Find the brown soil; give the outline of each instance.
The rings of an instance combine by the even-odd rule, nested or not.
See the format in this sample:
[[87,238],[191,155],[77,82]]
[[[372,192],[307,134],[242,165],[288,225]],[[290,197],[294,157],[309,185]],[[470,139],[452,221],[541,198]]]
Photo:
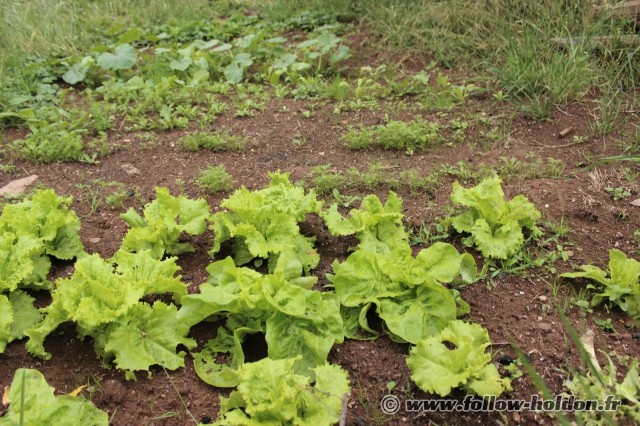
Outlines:
[[[303,180],[315,165],[330,163],[340,172],[354,166],[364,170],[371,161],[380,161],[397,171],[415,168],[425,175],[441,165],[465,161],[471,166],[500,163],[500,157],[516,157],[524,161],[526,154],[560,159],[568,165],[563,179],[510,180],[504,183],[506,195],[525,194],[542,212],[544,221],[569,224],[573,231],[560,242],[573,253],[569,261],[554,264],[561,273],[589,262],[606,268],[609,248],[616,247],[630,254],[640,249],[632,234],[640,227],[638,208],[629,203],[638,196],[638,182],[625,182],[619,163],[600,167],[601,178],[592,179],[578,168],[589,154],[593,158],[621,153],[615,141],[627,137],[623,134],[572,144],[571,137],[558,139],[557,132],[572,125],[577,135],[589,135],[589,103],[575,104],[554,113],[551,121],[533,121],[518,114],[509,140],[492,146],[480,143],[478,129],[471,129],[465,141],[408,156],[401,152],[374,150],[354,153],[339,139],[349,125],[382,123],[386,114],[404,121],[418,115],[439,121],[436,115],[414,113],[404,108],[397,118],[391,105],[383,104],[375,111],[333,113],[333,104],[317,105],[312,118],[305,119],[300,111],[309,108],[309,102],[272,99],[256,117],[239,119],[230,111],[221,116],[211,129],[226,129],[256,140],[246,151],[238,153],[184,152],[175,144],[185,131],[157,133],[155,144],[146,142],[141,133],[111,132],[108,140],[116,149],[95,165],[72,163],[44,165],[15,161],[15,174],[0,173],[0,185],[31,174],[38,174],[40,183],[74,197],[73,207],[82,219],[81,236],[88,252],[108,257],[116,251],[127,228],[119,216],[128,206],[140,207],[153,198],[155,186],[164,186],[192,197],[205,196],[214,210],[228,193],[211,196],[202,193],[193,182],[201,168],[223,163],[236,181],[236,187],[260,188],[267,183],[267,172],[278,169],[291,172],[292,181]],[[155,368],[149,378],[139,375],[138,381],[126,381],[122,372],[104,369],[94,354],[91,340],[78,341],[73,326],[67,324],[46,340],[46,347],[54,357],[46,362],[27,355],[23,342],[13,342],[0,357],[0,389],[8,386],[17,367],[39,368],[57,392],[68,392],[83,384],[89,385],[82,393],[110,414],[113,425],[141,424],[179,425],[216,420],[219,398],[230,391],[214,388],[199,380],[188,356],[186,368],[171,372]],[[461,289],[463,298],[471,304],[470,320],[482,324],[491,333],[495,361],[505,354],[516,356],[509,343],[517,342],[555,394],[562,393],[569,365],[579,365],[579,355],[556,309],[585,284],[568,283],[554,296],[550,285],[558,278],[546,266],[516,275],[501,275],[491,281],[484,280]],[[334,348],[329,360],[348,369],[353,389],[348,405],[347,425],[387,424],[391,425],[458,424],[553,424],[556,420],[541,413],[435,413],[384,415],[379,408],[381,398],[387,393],[387,382],[397,382],[393,393],[401,398],[434,398],[418,390],[411,382],[405,359],[409,346],[391,342],[385,335],[374,341],[348,341]],[[596,349],[640,358],[637,329],[619,310],[600,307],[587,314],[568,302],[564,311],[577,330],[594,329]],[[406,188],[398,191],[405,202],[407,225],[413,228],[422,223],[434,223],[449,204],[452,178],[431,194],[411,194]],[[103,205],[92,214],[87,191],[77,187],[96,179],[121,182],[129,189],[139,188],[141,197],[128,197],[123,208],[115,211]],[[345,259],[352,241],[331,237],[317,218],[310,218],[303,230],[317,235],[322,262],[315,272],[323,281],[333,259]],[[211,238],[210,233],[193,240],[197,253],[180,256],[183,279],[194,292],[205,279]],[[450,118],[476,112],[498,115],[512,112],[496,107],[490,99],[477,99],[449,114]],[[527,399],[537,392],[527,375],[513,382],[513,391],[504,397]],[[605,186],[625,186],[632,191],[632,198],[613,202]],[[617,333],[605,333],[593,324],[596,318],[613,320]],[[199,344],[211,336],[213,331],[202,325],[192,331]],[[56,264],[52,273],[55,277],[71,273],[72,264]],[[120,167],[129,162],[141,171],[141,175],[129,176]],[[19,137],[19,132],[6,132],[5,143]],[[374,192],[386,199],[387,188],[377,188]],[[447,239],[461,249],[459,236]],[[291,141],[303,138],[307,143],[297,147]],[[363,189],[356,191],[360,196],[369,193]],[[463,399],[462,393],[451,397]]]

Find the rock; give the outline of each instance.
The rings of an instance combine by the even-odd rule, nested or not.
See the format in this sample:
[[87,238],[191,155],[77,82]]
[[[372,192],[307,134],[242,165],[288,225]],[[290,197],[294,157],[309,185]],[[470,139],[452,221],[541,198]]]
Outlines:
[[541,301],[539,302],[543,302],[543,303],[547,301],[549,299],[546,296],[542,295],[537,298]]
[[36,175],[30,175],[30,176],[12,181],[0,189],[0,195],[4,196],[9,195],[17,195],[24,192],[25,189],[35,181],[39,177]]
[[89,241],[90,243],[95,244],[99,243],[101,240],[101,238],[97,238],[97,237],[95,238],[91,238]]
[[540,330],[547,331],[551,331],[553,328],[551,324],[541,322],[537,325]]
[[121,165],[121,169],[129,176],[140,175],[142,174],[140,170],[131,164],[127,163]]

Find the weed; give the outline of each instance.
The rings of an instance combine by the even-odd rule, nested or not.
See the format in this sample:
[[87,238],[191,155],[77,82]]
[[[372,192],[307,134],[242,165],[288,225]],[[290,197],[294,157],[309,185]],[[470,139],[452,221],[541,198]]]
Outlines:
[[224,151],[241,151],[245,149],[247,143],[246,138],[239,136],[230,134],[228,131],[220,130],[212,133],[201,132],[187,135],[179,140],[178,143],[181,148],[187,151],[196,151],[200,149],[207,149],[215,152]]
[[352,149],[358,150],[367,149],[371,146],[379,146],[387,150],[404,150],[411,153],[415,150],[428,148],[442,141],[442,137],[440,136],[441,126],[434,122],[422,120],[415,120],[410,122],[392,121],[386,124],[373,128],[356,129],[352,128],[343,136],[343,140],[347,142],[348,146]]
[[327,194],[331,192],[335,189],[340,189],[344,187],[346,180],[345,176],[337,171],[331,164],[325,164],[323,165],[319,165],[314,167],[307,177],[311,179],[312,184],[318,193],[323,194]]
[[213,193],[230,190],[233,185],[233,181],[223,164],[218,166],[211,166],[201,172],[196,181],[201,188],[209,193]]
[[631,192],[627,189],[621,186],[617,187],[612,187],[610,186],[605,188],[605,191],[611,195],[612,200],[617,201],[626,199],[630,197],[631,196]]

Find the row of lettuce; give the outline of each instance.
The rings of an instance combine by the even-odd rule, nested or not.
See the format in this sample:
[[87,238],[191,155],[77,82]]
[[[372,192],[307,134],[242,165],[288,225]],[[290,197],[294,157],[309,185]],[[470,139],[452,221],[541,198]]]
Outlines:
[[[91,337],[97,354],[106,367],[114,365],[130,379],[156,365],[173,371],[183,366],[187,348],[192,354],[197,375],[210,385],[238,388],[223,402],[218,424],[295,424],[336,424],[350,386],[346,371],[327,362],[331,348],[347,339],[375,339],[379,333],[369,322],[373,310],[382,321],[384,331],[392,340],[413,346],[407,361],[414,381],[424,391],[444,396],[457,387],[479,396],[498,395],[511,388],[509,378],[501,376],[491,360],[489,335],[482,326],[459,320],[471,310],[455,287],[477,280],[476,262],[469,253],[460,254],[452,245],[438,242],[414,255],[403,223],[402,200],[392,191],[384,205],[374,194],[364,198],[360,207],[343,216],[335,204],[325,209],[314,192],[291,184],[287,174],[275,172],[268,187],[253,192],[241,187],[221,203],[222,210],[212,215],[206,200],[172,196],[167,189],[157,188],[155,200],[145,206],[142,215],[131,209],[120,217],[130,226],[119,250],[109,259],[86,253],[79,238],[80,220],[68,207],[71,200],[59,197],[51,190],[37,191],[30,199],[5,206],[0,217],[0,353],[10,341],[29,337],[26,346],[29,353],[48,360],[52,355],[45,350],[45,339],[63,323],[74,322],[80,337]],[[456,183],[450,199],[465,210],[448,220],[457,231],[466,234],[465,244],[475,246],[485,257],[505,259],[520,251],[527,236],[541,234],[536,225],[541,215],[523,195],[506,201],[497,176],[466,190]],[[570,276],[595,278],[605,289],[593,298],[596,303],[607,298],[636,318],[638,314],[640,263],[612,250],[611,278],[591,265]],[[320,215],[331,235],[356,237],[359,242],[343,263],[335,259],[325,292],[316,290],[318,278],[310,274],[320,261],[314,238],[301,234],[300,225],[309,214]],[[176,256],[195,250],[183,237],[203,234],[209,225],[213,232],[212,258],[229,248],[233,255],[208,265],[209,279],[190,295],[180,277]],[[265,336],[269,357],[253,363],[245,362],[243,343],[253,333]],[[73,275],[51,282],[47,280],[52,259],[76,259]],[[199,349],[189,334],[192,327],[203,322],[215,324],[216,336]],[[35,309],[29,290],[50,290],[52,302],[45,308]],[[631,283],[626,290],[620,284],[623,274]],[[25,386],[18,373],[14,385]]]

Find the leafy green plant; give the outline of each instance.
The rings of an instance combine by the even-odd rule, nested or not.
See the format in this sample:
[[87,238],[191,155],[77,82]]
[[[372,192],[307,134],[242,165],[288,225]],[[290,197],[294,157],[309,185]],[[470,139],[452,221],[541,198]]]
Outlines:
[[449,218],[448,222],[457,232],[472,234],[463,240],[464,244],[468,246],[476,246],[484,256],[499,259],[506,259],[516,254],[522,247],[525,241],[523,229],[528,229],[532,237],[543,235],[536,225],[541,216],[539,212],[535,207],[526,197],[519,195],[508,201],[504,200],[504,193],[501,187],[501,179],[496,176],[484,180],[476,187],[465,189],[458,182],[454,182],[451,199],[454,204],[468,207],[467,211],[457,216]]
[[218,166],[211,166],[201,172],[196,181],[201,188],[209,193],[213,193],[230,190],[233,184],[233,180],[223,164]]
[[603,413],[586,411],[576,413],[578,421],[582,424],[591,426],[612,424],[630,420],[635,423],[640,422],[640,376],[638,368],[638,360],[627,361],[623,366],[627,372],[626,376],[619,382],[618,370],[609,355],[603,352],[603,356],[607,359],[607,364],[602,368],[594,362],[593,368],[590,368],[587,374],[577,371],[572,371],[572,377],[564,384],[575,398],[581,400],[603,401],[607,411]]
[[571,278],[585,278],[595,281],[598,285],[589,284],[586,288],[596,290],[591,301],[592,307],[600,304],[603,300],[607,300],[617,305],[632,318],[640,318],[640,262],[634,259],[628,258],[622,251],[613,248],[609,252],[610,257],[609,266],[609,273],[593,265],[585,265],[581,266],[582,272],[564,273],[560,277]]
[[438,123],[422,120],[415,120],[410,122],[392,121],[384,125],[369,129],[350,129],[343,137],[350,148],[358,150],[367,149],[372,146],[379,146],[387,150],[405,150],[410,153],[416,150],[429,148],[442,140],[440,135],[441,127]]
[[[446,327],[436,334],[419,341],[411,351],[407,363],[412,372],[412,380],[424,391],[437,394],[442,397],[450,394],[454,388],[463,387],[467,393],[471,393],[481,396],[497,396],[506,390],[511,390],[510,380],[506,378],[501,378],[497,369],[491,362],[491,354],[484,351],[491,344],[487,330],[480,325],[467,323],[463,321],[457,320],[449,323]],[[453,345],[453,350],[446,345]]]
[[81,397],[70,395],[62,395],[56,396],[44,377],[39,371],[33,369],[19,368],[15,373],[8,393],[10,405],[6,414],[0,418],[0,426],[48,424],[62,424],[71,421],[78,424],[97,426],[106,426],[110,423],[107,413],[97,408],[90,402]]
[[289,425],[287,424],[328,426],[336,424],[340,418],[343,399],[349,395],[350,391],[348,376],[346,372],[338,366],[327,364],[316,367],[314,371],[316,378],[315,386],[311,386],[309,378],[295,373],[294,365],[299,359],[272,360],[267,358],[257,362],[244,364],[239,370],[239,386],[228,398],[221,398],[219,419],[213,424],[223,426],[257,424]]
[[120,216],[130,227],[122,243],[119,252],[140,252],[149,249],[154,257],[160,259],[165,253],[175,255],[193,251],[193,247],[190,243],[179,241],[184,232],[189,235],[201,235],[206,229],[206,221],[210,214],[209,207],[206,201],[202,198],[194,200],[182,196],[174,197],[170,194],[168,189],[157,187],[156,192],[156,200],[146,205],[142,217],[132,208]]
[[372,338],[378,334],[368,325],[367,314],[373,307],[383,321],[391,339],[401,342],[415,343],[440,331],[459,314],[469,313],[469,305],[460,298],[457,291],[447,289],[442,283],[451,283],[459,274],[466,283],[474,280],[476,271],[475,260],[468,254],[460,255],[451,244],[437,243],[421,251],[414,259],[408,240],[408,236],[402,224],[402,202],[393,191],[384,206],[375,195],[364,197],[360,209],[351,210],[349,219],[342,217],[334,203],[322,216],[332,236],[355,235],[359,241],[357,248],[344,262],[333,261],[333,273],[326,275],[341,302],[346,336],[357,339],[361,328]]
[[[297,373],[313,377],[312,369],[325,363],[332,346],[343,341],[343,326],[337,298],[332,293],[315,291],[310,288],[317,282],[317,277],[301,277],[302,268],[295,258],[282,254],[272,274],[265,275],[245,267],[237,267],[230,257],[211,264],[207,269],[210,278],[201,286],[199,294],[191,294],[183,297],[178,319],[182,327],[190,327],[208,318],[217,318],[225,321],[223,326],[218,328],[216,337],[206,343],[204,349],[195,356],[194,363],[197,373],[205,382],[217,386],[227,387],[237,385],[236,371],[244,362],[245,358],[242,343],[250,334],[264,334],[268,349],[268,356],[272,359],[284,359],[302,356],[295,368]],[[223,354],[230,354],[224,363],[220,363],[219,358]]]
[[612,187],[610,186],[605,188],[605,191],[610,194],[612,199],[615,201],[623,200],[631,196],[631,194],[629,190],[621,186],[617,187]]
[[228,211],[217,212],[212,218],[212,228],[214,232],[214,244],[210,254],[214,255],[220,251],[223,242],[234,239],[233,251],[236,264],[243,265],[256,258],[269,259],[269,270],[273,271],[280,256],[287,258],[287,262],[297,262],[306,274],[318,264],[320,258],[313,246],[314,238],[302,236],[297,223],[303,221],[308,213],[319,213],[322,203],[317,200],[315,192],[312,190],[305,194],[304,188],[292,185],[289,180],[289,174],[276,172],[270,174],[271,181],[268,187],[257,191],[250,191],[243,187],[237,190],[228,198],[222,201],[221,206]]
[[102,68],[108,70],[114,70],[118,71],[132,68],[135,64],[137,59],[137,54],[135,48],[129,44],[125,43],[120,45],[115,48],[114,52],[103,52],[97,59],[97,64]]
[[16,153],[21,157],[30,161],[45,163],[49,163],[63,161],[79,161],[83,156],[84,145],[82,136],[79,131],[57,130],[51,127],[45,126],[37,129],[26,138],[15,141],[12,146]]
[[72,277],[58,280],[52,294],[52,303],[41,311],[45,314],[45,320],[25,332],[29,339],[26,346],[30,354],[48,359],[52,356],[44,350],[44,339],[64,322],[71,321],[76,323],[79,336],[83,338],[89,336],[93,338],[96,352],[106,366],[113,360],[118,368],[125,371],[127,379],[135,379],[135,370],[148,371],[151,365],[159,365],[172,370],[183,366],[185,353],[175,351],[179,344],[191,349],[196,342],[186,337],[189,330],[178,322],[176,306],[159,301],[149,304],[140,300],[150,294],[172,293],[174,300],[178,300],[187,293],[186,285],[175,275],[180,269],[176,264],[177,257],[157,260],[150,251],[131,253],[119,251],[113,260],[117,266],[100,258],[97,254],[84,256],[78,259]]
[[241,151],[245,149],[246,145],[246,139],[239,136],[230,134],[227,130],[221,130],[210,133],[201,132],[188,135],[180,139],[178,143],[185,151],[196,151],[204,148],[215,152],[224,151]]

